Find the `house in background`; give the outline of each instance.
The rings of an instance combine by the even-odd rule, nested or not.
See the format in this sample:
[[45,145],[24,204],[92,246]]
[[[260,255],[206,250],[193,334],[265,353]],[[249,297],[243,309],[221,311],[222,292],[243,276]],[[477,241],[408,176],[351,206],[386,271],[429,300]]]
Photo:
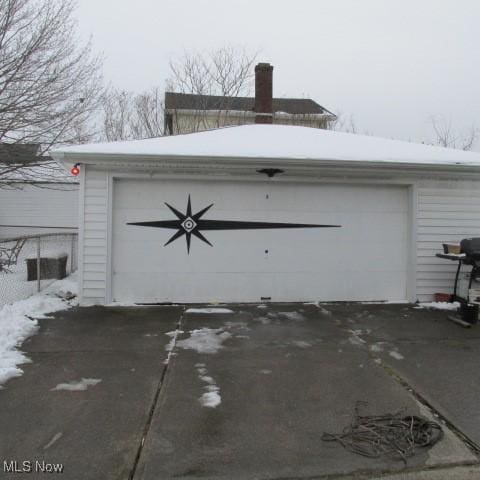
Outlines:
[[[165,92],[165,135],[171,135],[189,133],[223,127],[256,123],[266,123],[305,126],[324,129],[337,118],[334,114],[311,99],[301,98],[272,98],[273,88],[273,66],[267,63],[259,63],[255,68],[255,97],[234,97],[190,94],[170,92]],[[266,121],[260,122],[258,113],[270,117]]]
[[[44,156],[38,157],[39,144],[0,144],[0,238],[9,238],[24,235],[32,235],[48,233],[73,233],[77,231],[78,223],[78,194],[79,188],[78,181],[67,172],[63,167],[50,157]],[[19,168],[12,169],[11,165],[25,165]]]

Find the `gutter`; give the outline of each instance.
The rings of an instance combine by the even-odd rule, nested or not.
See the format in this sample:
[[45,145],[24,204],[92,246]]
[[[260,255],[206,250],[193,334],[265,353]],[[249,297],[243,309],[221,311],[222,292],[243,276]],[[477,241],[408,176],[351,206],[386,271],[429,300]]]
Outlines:
[[423,172],[431,174],[437,172],[454,173],[470,173],[480,176],[480,165],[462,164],[455,163],[449,164],[387,161],[355,160],[329,159],[301,159],[277,157],[273,158],[265,157],[224,157],[218,156],[196,155],[119,154],[101,153],[71,153],[59,151],[51,153],[54,159],[66,164],[78,163],[102,166],[123,166],[131,168],[149,168],[155,170],[163,170],[167,167],[186,167],[191,166],[198,170],[206,170],[212,166],[221,166],[227,169],[245,169],[245,167],[258,168],[269,166],[275,166],[291,170],[318,170],[322,169],[345,170],[375,170],[396,171],[404,173],[409,172]]

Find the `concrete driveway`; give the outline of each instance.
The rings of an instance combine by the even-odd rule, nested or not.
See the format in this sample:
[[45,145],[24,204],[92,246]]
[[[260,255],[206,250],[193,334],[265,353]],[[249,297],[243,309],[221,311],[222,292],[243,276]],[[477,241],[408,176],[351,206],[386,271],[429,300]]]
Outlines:
[[[32,363],[24,365],[24,375],[7,383],[0,393],[0,459],[3,478],[45,478],[45,465],[63,464],[63,479],[141,479],[145,480],[206,478],[219,479],[383,478],[396,479],[480,478],[477,466],[480,441],[480,368],[480,336],[478,327],[466,330],[446,320],[446,312],[420,310],[408,305],[228,305],[232,313],[188,311],[186,307],[78,308],[41,321],[40,332],[22,345]],[[340,433],[350,422],[355,404],[359,400],[368,402],[366,413],[386,413],[405,408],[409,413],[434,419],[442,424],[446,435],[437,445],[404,463],[397,459],[370,459],[348,452],[338,444],[321,441],[322,432]],[[6,472],[15,466],[19,473]],[[27,474],[25,465],[35,471]]]

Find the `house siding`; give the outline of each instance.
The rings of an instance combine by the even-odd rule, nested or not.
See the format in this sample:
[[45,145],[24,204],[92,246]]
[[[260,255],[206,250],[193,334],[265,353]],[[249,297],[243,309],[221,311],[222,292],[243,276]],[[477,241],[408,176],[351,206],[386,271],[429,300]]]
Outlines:
[[78,206],[79,196],[77,184],[47,185],[43,184],[42,188],[32,185],[25,184],[21,189],[0,188],[0,237],[13,237],[23,235],[31,235],[49,233],[55,233],[76,232],[78,225]]
[[[235,126],[253,124],[255,123],[255,116],[251,113],[245,113],[233,111],[220,112],[216,114],[211,113],[207,115],[202,111],[187,113],[178,110],[169,113],[171,120],[170,126],[174,135],[189,133],[213,129],[228,126]],[[291,115],[273,114],[273,124],[301,126],[326,129],[331,118],[307,114],[301,115]],[[169,133],[167,125],[167,135]]]
[[432,301],[436,292],[448,293],[452,292],[457,263],[438,258],[434,255],[443,249],[441,243],[458,243],[464,238],[480,236],[480,182],[458,181],[446,182],[423,182],[418,184],[417,193],[417,257],[416,286],[417,297],[419,301]]
[[107,172],[93,169],[95,168],[85,166],[83,192],[83,203],[81,207],[83,226],[80,245],[83,261],[81,267],[81,302],[85,305],[106,303],[107,258],[108,224],[108,207],[109,181]]

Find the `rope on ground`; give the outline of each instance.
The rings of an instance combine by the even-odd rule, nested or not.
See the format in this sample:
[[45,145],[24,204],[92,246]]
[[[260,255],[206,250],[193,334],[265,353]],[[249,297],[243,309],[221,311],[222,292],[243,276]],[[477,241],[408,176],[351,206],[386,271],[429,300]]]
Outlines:
[[417,453],[419,448],[426,448],[431,447],[443,438],[443,432],[441,426],[437,423],[418,416],[406,415],[404,409],[392,414],[376,415],[360,415],[359,408],[367,402],[357,402],[351,424],[344,429],[342,433],[338,434],[323,433],[322,441],[338,442],[346,449],[354,453],[371,458],[389,457],[400,459],[406,464],[408,458],[413,456]]

